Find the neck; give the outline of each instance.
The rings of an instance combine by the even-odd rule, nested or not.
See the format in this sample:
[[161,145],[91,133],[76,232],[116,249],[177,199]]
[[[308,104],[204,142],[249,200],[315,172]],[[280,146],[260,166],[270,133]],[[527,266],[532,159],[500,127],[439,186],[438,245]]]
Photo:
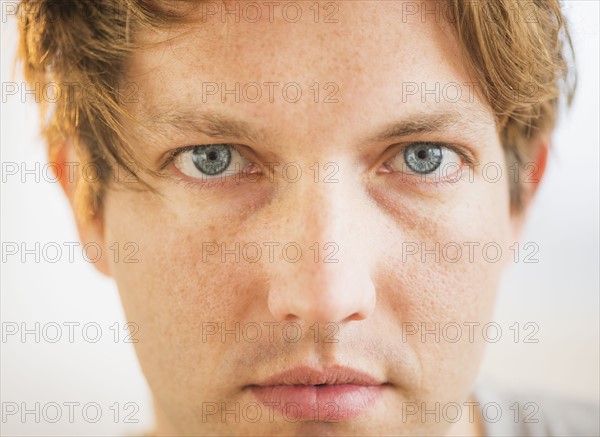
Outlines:
[[485,437],[485,432],[482,420],[482,414],[477,401],[473,395],[471,394],[462,406],[462,413],[459,421],[453,424],[446,435],[448,437]]

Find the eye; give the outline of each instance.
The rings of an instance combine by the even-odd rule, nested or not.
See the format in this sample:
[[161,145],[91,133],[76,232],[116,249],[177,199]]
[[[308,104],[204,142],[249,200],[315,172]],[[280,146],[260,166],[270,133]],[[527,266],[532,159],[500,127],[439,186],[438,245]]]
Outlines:
[[413,143],[404,147],[403,151],[394,156],[387,164],[391,170],[406,173],[415,173],[420,175],[439,174],[446,177],[455,173],[461,169],[463,162],[461,156],[450,148],[440,144],[428,142],[422,142],[420,143]]
[[195,178],[212,179],[210,178],[221,177],[228,173],[237,173],[242,172],[249,161],[241,155],[233,145],[229,144],[212,144],[206,145],[194,146],[182,149],[176,156],[173,161],[177,169],[187,176]]

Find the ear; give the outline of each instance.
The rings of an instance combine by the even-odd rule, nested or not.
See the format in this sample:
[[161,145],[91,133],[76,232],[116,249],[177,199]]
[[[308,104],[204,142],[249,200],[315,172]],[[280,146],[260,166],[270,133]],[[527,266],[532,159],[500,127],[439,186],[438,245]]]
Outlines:
[[527,161],[522,163],[519,167],[518,179],[520,186],[521,193],[520,198],[520,206],[518,210],[511,211],[511,216],[513,236],[513,241],[519,241],[524,228],[525,222],[534,198],[538,190],[546,170],[548,155],[550,147],[550,134],[545,134],[537,137],[530,143],[528,156],[531,157]]
[[75,147],[71,141],[66,141],[49,154],[50,162],[55,163],[51,167],[71,205],[81,243],[85,247],[90,247],[90,256],[95,255],[92,247],[98,247],[100,251],[92,263],[99,272],[110,277],[108,257],[110,253],[105,240],[103,216],[101,211],[91,213],[86,205],[87,183],[82,177],[82,170],[83,166],[76,152]]

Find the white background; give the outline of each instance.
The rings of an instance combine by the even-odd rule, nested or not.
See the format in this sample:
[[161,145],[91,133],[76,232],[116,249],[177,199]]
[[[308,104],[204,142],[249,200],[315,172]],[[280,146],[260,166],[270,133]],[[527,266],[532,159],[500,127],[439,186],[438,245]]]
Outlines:
[[[540,248],[537,264],[514,263],[504,275],[495,318],[505,331],[500,342],[490,345],[481,370],[481,378],[512,387],[540,389],[599,402],[599,112],[598,29],[599,3],[595,1],[568,1],[565,7],[572,28],[579,72],[579,88],[573,108],[561,121],[555,137],[546,178],[542,184],[523,237],[523,242],[536,242]],[[64,257],[57,263],[34,262],[32,257],[24,264],[15,256],[2,265],[1,292],[1,315],[4,331],[11,322],[25,322],[30,329],[38,321],[42,326],[51,322],[79,322],[73,344],[66,339],[67,329],[63,325],[63,338],[55,344],[43,341],[36,343],[32,334],[23,345],[15,335],[1,343],[1,402],[25,402],[29,409],[38,401],[43,406],[50,402],[78,402],[73,423],[68,423],[68,408],[62,405],[63,417],[56,424],[37,423],[32,413],[23,424],[17,416],[5,417],[6,423],[0,422],[3,435],[95,435],[132,434],[150,427],[152,416],[150,397],[131,345],[123,342],[124,318],[115,286],[81,258],[79,246],[74,264]],[[29,248],[36,242],[77,242],[77,234],[68,204],[58,185],[42,180],[37,184],[31,175],[24,184],[15,175],[2,184],[2,242],[26,242]],[[25,162],[29,168],[45,160],[45,147],[37,131],[37,113],[32,97],[7,96],[2,93],[1,139],[2,162]],[[22,82],[20,76],[12,76],[12,62],[16,40],[14,23],[2,23],[2,83],[9,81]],[[539,327],[536,344],[511,341],[514,332],[505,329],[515,322],[520,322],[522,334],[524,323],[535,322]],[[99,323],[103,335],[97,343],[89,343],[82,338],[81,327],[88,322]],[[90,424],[83,417],[82,406],[91,402],[99,404],[103,415],[97,424]],[[133,416],[140,423],[124,424],[123,415],[134,411],[123,407],[126,402],[135,402],[140,408]],[[114,342],[111,328],[116,322],[120,330],[120,341]],[[114,403],[119,402],[120,418],[114,423]],[[95,415],[95,409],[89,409],[86,416],[90,421]],[[47,414],[52,418],[56,412],[48,407]]]

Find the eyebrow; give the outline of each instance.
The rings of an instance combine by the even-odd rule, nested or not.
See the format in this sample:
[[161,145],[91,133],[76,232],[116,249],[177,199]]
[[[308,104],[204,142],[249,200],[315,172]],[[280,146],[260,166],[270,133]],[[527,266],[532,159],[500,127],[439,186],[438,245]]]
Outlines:
[[[162,133],[167,134],[174,130],[184,133],[196,132],[215,139],[243,139],[255,144],[266,144],[274,136],[272,132],[267,132],[254,126],[248,122],[235,117],[212,111],[195,111],[191,108],[178,110],[159,111],[146,108],[142,115],[143,121],[148,123]],[[365,144],[388,141],[396,138],[427,133],[446,132],[450,130],[475,133],[495,122],[491,114],[479,107],[461,105],[460,107],[432,109],[426,112],[416,112],[408,114],[404,119],[390,123],[379,128],[373,133],[368,135],[360,143]]]
[[209,111],[175,110],[162,111],[158,110],[149,110],[146,108],[142,114],[141,120],[144,125],[146,123],[154,129],[163,134],[167,134],[173,130],[184,133],[196,132],[212,138],[222,139],[229,138],[235,138],[244,139],[252,143],[263,143],[267,140],[267,135],[247,122],[237,118],[216,112]]
[[494,118],[481,108],[476,108],[464,105],[459,108],[435,110],[423,113],[415,113],[411,114],[404,119],[387,125],[368,137],[367,142],[382,142],[396,138],[427,133],[445,132],[451,130],[467,131],[476,132],[488,126],[490,122],[495,124]]

